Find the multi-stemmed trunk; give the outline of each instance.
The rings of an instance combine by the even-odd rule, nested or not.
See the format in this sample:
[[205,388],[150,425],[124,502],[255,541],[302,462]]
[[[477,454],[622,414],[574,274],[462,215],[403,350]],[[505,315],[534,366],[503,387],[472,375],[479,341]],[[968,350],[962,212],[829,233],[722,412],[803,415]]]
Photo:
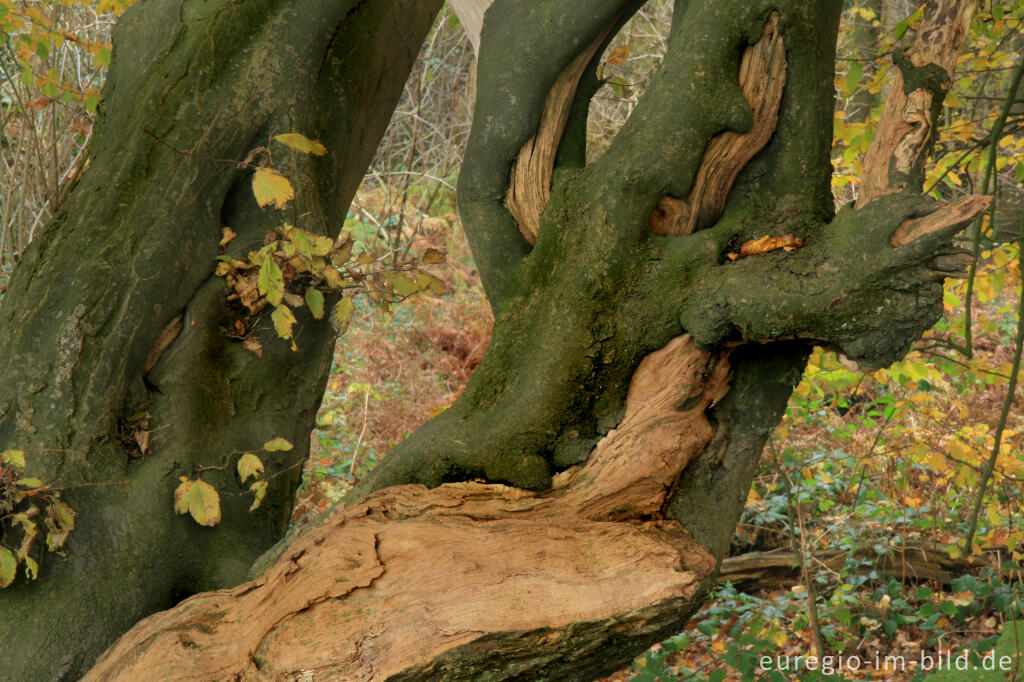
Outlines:
[[[897,360],[941,312],[941,280],[964,263],[949,243],[955,231],[987,204],[976,196],[937,210],[917,195],[934,114],[946,86],[930,62],[950,70],[971,7],[939,2],[925,21],[956,30],[922,31],[904,66],[905,95],[879,132],[858,206],[833,215],[830,187],[834,49],[841,2],[678,1],[665,61],[608,151],[590,166],[585,163],[585,126],[601,50],[639,4],[636,0],[498,2],[483,24],[474,128],[459,182],[460,211],[495,315],[493,344],[460,399],[404,442],[320,525],[267,553],[253,582],[196,597],[135,627],[99,661],[92,679],[277,679],[309,673],[316,679],[592,679],[682,626],[707,589],[739,516],[763,443],[778,420],[813,343],[828,344],[865,367]],[[178,475],[278,434],[303,443],[329,357],[330,333],[306,320],[296,355],[281,349],[259,360],[219,334],[224,287],[210,277],[221,225],[232,226],[251,248],[273,224],[243,201],[245,176],[204,157],[239,158],[278,129],[309,131],[334,144],[334,165],[296,168],[310,178],[311,214],[329,234],[372,147],[373,114],[392,102],[434,6],[370,0],[314,19],[294,8],[187,10],[166,20],[167,39],[150,43],[143,70],[113,73],[94,163],[60,223],[49,231],[5,303],[2,380],[20,382],[19,397],[0,402],[0,441],[66,449],[46,473],[61,480],[127,484],[69,490],[81,520],[66,565],[51,561],[38,582],[6,595],[25,623],[62,609],[78,633],[112,592],[118,621],[87,642],[64,646],[73,672],[129,622],[191,593],[236,583],[253,556],[281,533],[295,480],[280,482],[269,510],[253,517],[229,506],[223,524],[209,530],[172,517],[169,496]],[[117,418],[146,408],[161,431],[149,454],[133,462],[118,448]],[[183,330],[144,377],[140,370],[164,327],[184,310]],[[135,14],[117,37],[125,60],[138,28],[174,4],[162,3]],[[6,639],[56,655],[62,644],[7,624]],[[41,344],[44,329],[58,340],[58,351],[18,364],[10,355]],[[243,20],[257,26],[234,34],[264,36],[247,47],[217,39]],[[74,287],[85,267],[115,284]],[[278,69],[297,52],[312,71]],[[122,153],[114,149],[126,129],[138,132]],[[95,588],[73,598],[90,569]],[[750,248],[766,236],[785,248]],[[146,102],[130,112],[120,97]],[[231,67],[205,72],[218,57]]]

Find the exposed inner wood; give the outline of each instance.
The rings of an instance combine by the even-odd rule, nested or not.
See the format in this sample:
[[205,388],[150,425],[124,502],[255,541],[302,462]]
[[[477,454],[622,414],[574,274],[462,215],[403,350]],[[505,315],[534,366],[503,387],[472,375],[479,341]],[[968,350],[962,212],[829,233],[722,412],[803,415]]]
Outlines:
[[925,217],[906,221],[899,226],[890,238],[890,245],[894,248],[905,246],[920,238],[955,224],[965,224],[984,212],[992,204],[993,196],[968,195],[948,204],[942,205],[939,209]]
[[691,191],[685,199],[666,196],[660,200],[650,216],[650,228],[654,233],[666,235],[685,235],[710,226],[721,216],[730,190],[739,172],[770,139],[777,125],[779,107],[786,79],[786,62],[784,42],[778,31],[778,14],[773,12],[766,23],[762,37],[757,43],[746,49],[741,61],[739,80],[744,96],[753,110],[754,125],[746,134],[727,131],[713,137],[704,153]]
[[[905,180],[890,181],[890,169],[906,174],[924,159],[934,127],[931,117],[931,107],[936,94],[929,88],[916,89],[908,93],[904,93],[904,79],[899,71],[895,70],[879,125],[863,162],[863,169],[856,207],[862,207],[879,196],[905,189]],[[938,65],[951,77],[978,4],[977,0],[930,0],[923,19],[905,56],[912,66],[921,67],[930,64]]]
[[547,95],[537,131],[522,147],[513,165],[505,204],[518,224],[520,231],[530,244],[535,243],[539,228],[541,215],[550,200],[550,193],[555,157],[570,114],[580,79],[586,68],[606,39],[613,26],[609,26],[561,72]]
[[716,561],[676,523],[655,518],[679,473],[709,442],[713,433],[704,411],[728,390],[728,357],[697,350],[686,335],[645,359],[632,379],[624,421],[601,442],[586,465],[561,479],[561,487],[540,494],[499,485],[471,483],[448,484],[432,490],[412,485],[386,489],[357,504],[339,509],[324,523],[300,539],[261,578],[232,589],[198,595],[135,626],[103,656],[85,680],[252,680],[293,679],[308,670],[315,679],[381,680],[404,671],[427,669],[447,652],[482,642],[500,649],[541,630],[554,656],[575,655],[572,629],[590,621],[625,628],[641,628],[670,608],[685,609]]
[[495,0],[450,0],[449,2],[473,47],[474,54],[479,55],[479,49],[484,13]]

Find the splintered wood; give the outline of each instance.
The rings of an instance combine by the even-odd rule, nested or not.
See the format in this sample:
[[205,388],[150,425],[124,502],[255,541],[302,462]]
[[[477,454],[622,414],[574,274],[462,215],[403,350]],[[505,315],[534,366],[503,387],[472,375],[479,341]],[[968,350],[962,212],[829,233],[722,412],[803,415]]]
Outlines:
[[[936,93],[929,88],[921,88],[905,93],[903,76],[897,69],[890,85],[881,120],[863,163],[863,170],[856,207],[860,208],[880,196],[907,188],[905,178],[892,183],[890,177],[890,169],[907,175],[924,160],[935,125],[931,112]],[[978,4],[977,0],[932,0],[926,4],[925,14],[912,43],[905,53],[905,58],[912,67],[918,68],[933,64],[939,66],[951,77]]]
[[[198,595],[138,623],[101,658],[85,680],[244,680],[317,679],[384,680],[400,674],[421,679],[447,679],[447,661],[458,661],[461,679],[479,679],[472,667],[478,661],[479,675],[505,658],[521,667],[523,651],[541,651],[536,667],[585,665],[592,649],[680,622],[697,605],[700,583],[714,571],[716,561],[675,522],[657,518],[681,470],[708,445],[713,433],[705,413],[728,389],[728,355],[699,351],[686,335],[646,358],[633,376],[623,423],[600,442],[586,465],[559,477],[560,486],[539,494],[499,485],[470,483],[448,484],[431,490],[415,485],[392,487],[334,512],[327,521],[292,544],[285,555],[260,578],[232,589]],[[579,646],[585,630],[587,646]]]
[[530,244],[535,243],[539,229],[541,215],[550,201],[551,183],[557,151],[569,117],[582,74],[610,32],[613,25],[609,26],[561,72],[547,95],[537,132],[524,144],[513,165],[506,200],[506,206],[517,222],[520,231]]
[[[908,182],[914,170],[923,164],[935,131],[936,122],[932,120],[933,105],[938,94],[926,86],[905,92],[903,74],[897,68],[892,79],[882,116],[871,144],[864,158],[862,177],[855,208],[861,208],[881,196],[901,191],[919,191],[921,187],[909,187]],[[970,28],[972,18],[978,6],[977,0],[930,0],[926,5],[924,17],[904,58],[911,67],[919,68],[931,65],[940,67],[950,79]],[[941,207],[933,213],[923,218],[908,220],[901,224],[890,237],[890,246],[899,248],[925,236],[959,224],[966,224],[986,210],[991,205],[992,198],[973,194]]]
[[744,96],[753,110],[753,126],[746,134],[727,131],[713,137],[704,153],[690,194],[686,198],[662,197],[650,217],[650,228],[655,234],[670,235],[686,235],[710,226],[722,215],[729,192],[739,172],[768,142],[777,126],[779,108],[786,79],[786,62],[784,42],[778,31],[778,14],[773,12],[766,23],[762,37],[756,44],[746,49],[742,58],[739,79]]

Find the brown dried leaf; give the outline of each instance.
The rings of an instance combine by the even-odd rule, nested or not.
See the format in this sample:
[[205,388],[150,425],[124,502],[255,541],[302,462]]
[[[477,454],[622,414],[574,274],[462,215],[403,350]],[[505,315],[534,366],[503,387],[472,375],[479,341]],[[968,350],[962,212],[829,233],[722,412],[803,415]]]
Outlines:
[[244,339],[242,343],[243,348],[254,354],[258,357],[262,357],[262,344],[254,337],[251,336]]
[[611,52],[606,60],[607,64],[615,65],[624,63],[630,54],[631,49],[630,45],[622,45],[617,47]]
[[767,253],[775,250],[782,249],[786,251],[792,251],[803,246],[805,239],[796,237],[790,233],[782,236],[767,236],[757,239],[749,240],[742,245],[739,253],[728,253],[727,257],[734,262],[740,258]]
[[223,253],[230,242],[238,236],[230,227],[222,227],[222,237],[219,243],[220,253]]

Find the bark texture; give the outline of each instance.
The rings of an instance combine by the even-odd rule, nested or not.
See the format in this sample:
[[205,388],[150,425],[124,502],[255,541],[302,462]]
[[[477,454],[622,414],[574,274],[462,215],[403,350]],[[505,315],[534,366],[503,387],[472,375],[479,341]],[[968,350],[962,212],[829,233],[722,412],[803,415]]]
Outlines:
[[[78,516],[64,556],[43,555],[38,580],[0,590],[0,656],[4,677],[21,680],[76,679],[99,653],[136,621],[193,593],[239,583],[255,558],[283,535],[333,350],[332,329],[299,313],[296,354],[270,332],[253,330],[265,349],[259,359],[228,334],[239,315],[225,304],[225,283],[214,274],[222,226],[239,233],[229,252],[238,257],[261,244],[265,233],[301,214],[303,228],[334,235],[385,126],[440,1],[378,0],[327,4],[265,0],[244,3],[156,0],[131,7],[116,26],[114,58],[85,172],[52,225],[38,238],[13,279],[0,313],[0,447],[26,450],[29,474],[57,487]],[[266,458],[268,473],[275,473],[265,504],[253,514],[232,467],[203,477],[222,491],[223,522],[210,529],[172,512],[173,488],[199,466],[221,466],[230,454],[254,449],[273,436],[285,437],[298,447]],[[248,173],[233,164],[284,131],[321,139],[331,154],[312,160],[275,149],[274,165],[293,179],[299,194],[297,211],[287,216],[255,206]],[[139,431],[149,448],[135,448]]]
[[418,486],[396,486],[341,509],[293,545],[261,578],[233,589],[194,597],[173,610],[147,619],[117,643],[87,676],[88,680],[160,680],[287,679],[309,673],[316,679],[479,680],[499,669],[518,679],[589,679],[618,667],[622,649],[639,650],[694,610],[716,563],[676,522],[644,520],[656,516],[688,458],[714,435],[706,412],[728,388],[728,358],[694,350],[691,338],[682,336],[643,361],[634,378],[623,423],[600,443],[585,466],[562,475],[552,491],[535,493],[505,486],[470,483],[447,484],[431,490]]
[[[949,240],[986,202],[978,198],[938,210],[914,191],[891,192],[834,216],[829,184],[834,52],[841,2],[721,0],[677,3],[668,53],[640,103],[601,160],[584,165],[584,128],[600,46],[640,3],[630,0],[541,0],[493,3],[483,20],[475,124],[459,184],[461,211],[496,318],[492,347],[458,402],[399,446],[322,525],[267,555],[268,571],[243,586],[196,596],[137,625],[100,660],[90,679],[273,679],[298,674],[355,679],[590,679],[613,669],[686,621],[712,580],[715,566],[726,550],[765,439],[778,420],[812,343],[830,344],[861,364],[877,366],[898,359],[941,312],[941,279],[949,272]],[[509,206],[509,181],[531,186],[537,229],[524,229]],[[652,230],[652,217],[666,198],[687,205],[693,228]],[[734,258],[753,239],[798,236],[803,246]],[[538,172],[512,173],[526,146],[545,138]],[[173,357],[177,339],[152,370]],[[173,313],[154,328],[153,342]],[[205,406],[193,418],[216,412]]]

